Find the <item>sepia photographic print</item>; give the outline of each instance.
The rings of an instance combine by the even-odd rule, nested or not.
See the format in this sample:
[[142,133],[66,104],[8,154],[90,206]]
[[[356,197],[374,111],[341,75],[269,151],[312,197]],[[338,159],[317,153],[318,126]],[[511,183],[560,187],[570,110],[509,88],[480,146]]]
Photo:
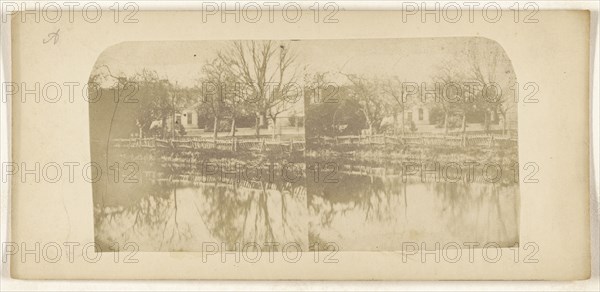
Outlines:
[[[493,10],[464,10],[459,22],[447,22],[442,11],[438,23],[428,9],[423,19],[418,5],[412,10],[320,10],[309,8],[291,20],[292,3],[287,12],[264,10],[261,21],[249,22],[245,11],[227,10],[223,17],[218,4],[209,10],[109,10],[90,23],[92,5],[86,15],[64,13],[55,23],[18,13],[7,19],[11,58],[9,79],[0,89],[7,101],[9,149],[0,171],[9,191],[9,230],[2,243],[2,271],[17,279],[140,280],[243,280],[232,284],[251,289],[247,280],[365,281],[488,280],[584,280],[594,273],[594,201],[590,201],[590,124],[590,12],[570,10],[539,11],[504,9],[496,22],[489,21]],[[81,287],[116,288],[80,282]],[[19,281],[36,287],[43,282]]]
[[[224,244],[228,250],[239,250],[249,244],[277,243],[276,250],[291,244],[302,250],[400,251],[407,242],[438,244],[474,242],[508,248],[519,244],[519,196],[517,114],[514,87],[517,81],[510,58],[499,44],[489,39],[476,37],[361,40],[261,40],[161,42],[126,42],[106,49],[97,60],[90,77],[89,98],[106,97],[89,105],[92,160],[110,173],[93,184],[95,242],[105,251],[115,248],[112,243],[136,242],[142,251],[201,251],[205,242]],[[117,103],[107,97],[116,92],[123,98]]]

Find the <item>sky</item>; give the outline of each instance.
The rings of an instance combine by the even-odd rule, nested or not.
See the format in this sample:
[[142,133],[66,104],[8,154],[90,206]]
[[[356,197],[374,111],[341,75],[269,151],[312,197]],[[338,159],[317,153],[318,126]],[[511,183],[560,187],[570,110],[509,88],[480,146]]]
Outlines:
[[[311,40],[287,41],[287,45],[297,54],[297,63],[310,72],[343,72],[347,74],[359,74],[372,77],[386,77],[397,76],[400,80],[420,83],[430,81],[432,73],[437,72],[442,63],[462,57],[469,40],[475,39],[468,37],[458,37],[455,38],[380,39],[346,40]],[[130,76],[144,69],[155,70],[160,76],[185,87],[193,86],[199,77],[202,65],[216,57],[218,51],[229,46],[229,41],[158,41],[156,42],[124,42],[108,48],[100,55],[92,72],[99,70],[106,70],[103,65],[109,66],[113,74]],[[498,46],[495,42],[482,39],[485,46]],[[338,74],[339,80],[331,80],[343,82]]]

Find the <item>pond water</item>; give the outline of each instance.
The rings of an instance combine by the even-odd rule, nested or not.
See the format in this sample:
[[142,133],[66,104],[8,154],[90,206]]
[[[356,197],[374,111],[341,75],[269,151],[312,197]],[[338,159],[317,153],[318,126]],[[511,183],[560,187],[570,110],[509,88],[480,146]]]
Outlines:
[[400,250],[403,243],[412,242],[425,245],[432,250],[437,242],[442,246],[449,243],[457,243],[462,246],[466,242],[476,242],[482,245],[493,243],[502,246],[512,246],[518,242],[519,234],[519,200],[518,185],[502,185],[479,183],[450,182],[404,183],[400,177],[385,177],[350,175],[341,175],[339,183],[308,186],[309,229],[310,243],[334,243],[340,250],[357,251],[387,251]]
[[102,250],[108,250],[115,243],[135,242],[141,251],[201,251],[203,243],[216,243],[224,249],[238,249],[249,243],[263,244],[274,241],[281,247],[287,244],[294,244],[305,250],[321,248],[332,242],[339,250],[354,251],[389,251],[400,250],[405,242],[426,243],[428,248],[434,248],[436,244],[475,242],[480,244],[493,243],[503,246],[512,246],[519,242],[519,188],[517,183],[439,182],[404,181],[400,176],[387,175],[366,175],[337,172],[335,183],[316,182],[309,176],[295,183],[265,180],[233,182],[183,174],[181,168],[162,168],[144,172],[137,183],[101,182],[95,193],[95,237]]

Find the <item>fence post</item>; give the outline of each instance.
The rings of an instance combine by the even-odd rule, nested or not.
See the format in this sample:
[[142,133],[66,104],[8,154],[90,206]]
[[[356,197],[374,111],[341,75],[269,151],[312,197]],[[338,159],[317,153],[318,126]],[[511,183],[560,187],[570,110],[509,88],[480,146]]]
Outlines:
[[291,138],[290,147],[290,152],[293,152],[293,148],[294,140],[295,139]]

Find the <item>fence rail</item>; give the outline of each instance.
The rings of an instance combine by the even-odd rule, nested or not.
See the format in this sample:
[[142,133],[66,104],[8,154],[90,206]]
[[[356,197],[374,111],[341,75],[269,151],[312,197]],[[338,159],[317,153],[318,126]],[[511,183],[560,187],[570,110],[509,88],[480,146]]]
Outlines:
[[208,149],[228,150],[235,152],[241,151],[272,152],[284,152],[305,151],[305,141],[292,139],[285,141],[269,141],[266,139],[240,139],[235,137],[227,139],[203,139],[195,137],[193,138],[187,138],[172,140],[164,140],[153,138],[148,138],[114,139],[112,145],[116,147],[125,148],[157,148],[185,150]]
[[[308,143],[314,145],[339,146],[435,146],[460,147],[517,147],[517,139],[511,136],[493,135],[449,135],[431,134],[396,136],[381,134],[368,136],[356,135],[329,137],[314,137],[308,139]],[[241,151],[264,152],[285,152],[304,151],[306,147],[306,141],[298,139],[292,139],[285,141],[270,141],[264,138],[260,139],[241,139],[236,137],[216,140],[194,137],[171,140],[164,140],[152,138],[113,139],[113,146],[117,147],[132,148],[169,148],[182,150],[211,149],[226,150],[236,152]]]
[[309,144],[332,145],[352,146],[369,145],[396,145],[403,146],[407,145],[420,146],[437,146],[460,147],[474,146],[481,147],[517,147],[517,139],[511,136],[493,135],[448,135],[430,134],[414,135],[396,136],[381,134],[379,135],[370,135],[366,136],[358,135],[354,136],[350,135],[346,136],[328,137],[315,137],[307,139]]

